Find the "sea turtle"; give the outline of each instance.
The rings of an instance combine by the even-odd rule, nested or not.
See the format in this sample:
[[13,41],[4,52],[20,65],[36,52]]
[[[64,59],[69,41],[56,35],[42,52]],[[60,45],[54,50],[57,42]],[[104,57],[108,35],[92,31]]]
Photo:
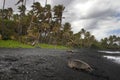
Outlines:
[[84,70],[90,72],[93,70],[90,66],[90,65],[85,62],[81,60],[75,59],[71,59],[69,60],[68,61],[68,67],[72,68],[73,69]]

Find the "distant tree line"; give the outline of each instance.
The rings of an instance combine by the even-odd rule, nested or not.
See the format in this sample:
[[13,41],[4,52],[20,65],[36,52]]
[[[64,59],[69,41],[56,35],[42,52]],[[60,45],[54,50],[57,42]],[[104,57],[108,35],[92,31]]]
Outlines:
[[38,43],[42,43],[58,45],[62,45],[71,47],[82,48],[118,48],[119,50],[120,46],[120,37],[118,37],[114,35],[107,38],[104,38],[99,41],[96,40],[94,35],[93,35],[88,31],[84,30],[86,29],[81,29],[79,32],[74,34],[72,30],[71,29],[71,24],[68,22],[62,24],[62,20],[66,17],[63,17],[63,12],[65,9],[66,8],[62,5],[57,5],[52,8],[50,4],[45,4],[45,6],[43,6],[38,2],[34,2],[33,0],[33,4],[31,7],[32,9],[28,11],[26,8],[26,1],[22,0],[18,0],[21,1],[17,3],[16,6],[19,4],[21,5],[19,6],[18,7],[19,13],[14,13],[12,8],[2,9],[0,9],[0,39],[7,40],[11,39],[13,40],[17,40],[24,43],[29,44],[34,43],[33,45]]

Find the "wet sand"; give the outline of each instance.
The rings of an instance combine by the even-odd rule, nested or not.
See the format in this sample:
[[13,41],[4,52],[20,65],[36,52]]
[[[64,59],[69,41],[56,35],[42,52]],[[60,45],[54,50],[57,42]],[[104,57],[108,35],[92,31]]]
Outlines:
[[[71,57],[74,59],[80,59],[88,63],[94,70],[93,72],[87,72],[79,70],[80,71],[71,69],[67,66],[68,56],[69,58],[70,54],[64,50],[43,49],[35,48],[37,49],[20,49],[22,48],[14,49],[10,49],[0,48],[0,80],[120,80],[120,65],[104,58],[101,56],[105,55],[102,53],[102,54],[93,49],[85,49],[75,50]],[[120,55],[116,55],[116,56],[120,56]]]

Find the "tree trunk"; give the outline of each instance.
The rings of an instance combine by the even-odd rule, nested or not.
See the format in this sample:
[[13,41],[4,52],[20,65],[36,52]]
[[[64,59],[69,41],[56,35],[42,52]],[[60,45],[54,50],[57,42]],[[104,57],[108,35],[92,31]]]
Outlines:
[[[29,29],[31,29],[32,24],[34,16],[34,13],[31,18],[30,25],[29,24]],[[33,3],[35,3],[35,0],[33,0]],[[33,6],[33,10],[34,12],[34,8]]]
[[2,25],[1,30],[2,32],[1,33],[3,38],[4,34],[4,12],[5,2],[6,0],[3,1],[3,2],[2,15]]

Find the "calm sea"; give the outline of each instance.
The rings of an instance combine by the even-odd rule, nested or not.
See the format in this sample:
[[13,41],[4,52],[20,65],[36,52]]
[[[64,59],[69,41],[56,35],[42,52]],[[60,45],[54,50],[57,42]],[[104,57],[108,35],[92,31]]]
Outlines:
[[[120,51],[97,51],[102,53],[105,53],[108,54],[108,55],[103,55],[104,58],[108,59],[118,64],[120,64]],[[119,54],[116,56],[116,54]],[[110,55],[109,55],[110,54]]]

